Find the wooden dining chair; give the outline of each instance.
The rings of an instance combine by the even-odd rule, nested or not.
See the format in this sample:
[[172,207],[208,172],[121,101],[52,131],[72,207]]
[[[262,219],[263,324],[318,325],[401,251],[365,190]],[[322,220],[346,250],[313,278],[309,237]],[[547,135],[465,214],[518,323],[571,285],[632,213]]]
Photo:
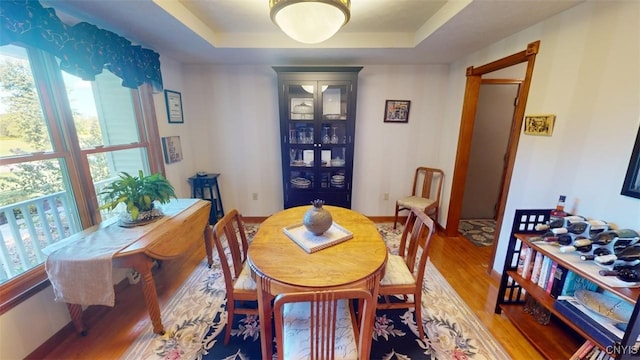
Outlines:
[[[341,289],[335,290],[302,292],[281,294],[276,297],[274,303],[274,313],[276,337],[278,359],[309,359],[313,360],[346,359],[369,359],[375,313],[375,302],[371,292],[364,289]],[[357,301],[361,309],[360,316],[356,316],[354,312],[354,301]]]
[[[424,274],[427,263],[430,241],[434,232],[434,221],[419,208],[411,208],[401,237],[398,255],[388,253],[388,259],[385,274],[380,284],[379,293],[383,299],[377,303],[377,309],[414,308],[420,339],[425,337],[422,321],[421,304]],[[404,302],[392,302],[389,297],[393,295],[402,295]],[[412,296],[413,300],[410,300],[408,295]]]
[[257,289],[255,281],[251,278],[251,272],[246,262],[248,247],[248,243],[244,228],[244,223],[241,214],[235,209],[233,209],[216,222],[213,228],[213,238],[219,257],[224,277],[226,290],[228,319],[225,332],[224,345],[228,344],[232,328],[234,315],[238,314],[253,315],[258,315],[258,309],[249,307],[242,306],[244,301],[253,301],[257,302]]
[[439,169],[426,167],[418,167],[415,172],[413,183],[412,191],[411,195],[397,200],[395,206],[394,230],[396,228],[398,220],[399,211],[408,210],[415,207],[420,209],[437,222],[444,175],[443,171]]

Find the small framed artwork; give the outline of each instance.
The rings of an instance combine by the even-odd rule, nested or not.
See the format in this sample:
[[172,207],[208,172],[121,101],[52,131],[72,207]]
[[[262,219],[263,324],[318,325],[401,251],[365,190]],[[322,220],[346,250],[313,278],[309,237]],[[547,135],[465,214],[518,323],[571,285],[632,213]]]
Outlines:
[[533,115],[525,116],[525,121],[524,134],[528,135],[532,135],[551,136],[553,132],[553,129],[555,121],[555,115],[549,114],[543,115]]
[[632,152],[626,175],[623,183],[623,187],[621,193],[623,195],[640,199],[640,127],[639,129],[636,138],[634,146]]
[[180,136],[170,136],[168,137],[163,137],[162,142],[164,157],[166,163],[169,164],[180,161],[184,158],[183,157],[181,147]]
[[168,119],[168,123],[184,123],[183,114],[181,94],[180,92],[169,90],[164,90]]
[[408,121],[410,106],[411,101],[407,100],[386,100],[384,118],[384,122],[399,123],[407,123]]

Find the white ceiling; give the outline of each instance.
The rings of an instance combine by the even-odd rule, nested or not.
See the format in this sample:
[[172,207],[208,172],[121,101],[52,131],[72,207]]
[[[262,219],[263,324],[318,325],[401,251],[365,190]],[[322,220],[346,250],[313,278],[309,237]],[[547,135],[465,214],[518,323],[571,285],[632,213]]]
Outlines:
[[45,7],[54,6],[65,22],[74,22],[62,13],[81,21],[86,21],[124,37],[135,43],[181,62],[190,64],[223,63],[235,64],[338,65],[449,63],[578,4],[586,0],[351,0],[351,20],[334,37],[323,43],[315,45],[300,44],[284,35],[269,17],[268,0],[93,0],[50,0],[42,2]]

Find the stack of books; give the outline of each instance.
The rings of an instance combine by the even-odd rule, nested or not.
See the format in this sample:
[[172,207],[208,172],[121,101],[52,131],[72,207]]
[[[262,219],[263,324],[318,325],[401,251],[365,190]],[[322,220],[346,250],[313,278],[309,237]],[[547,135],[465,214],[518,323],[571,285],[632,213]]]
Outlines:
[[569,360],[615,360],[614,356],[610,355],[605,351],[596,346],[593,342],[587,340],[573,355]]
[[573,296],[575,290],[582,289],[594,291],[598,288],[597,284],[578,275],[574,272],[564,267],[531,247],[526,243],[522,243],[521,251],[517,269],[517,273],[525,279],[529,280],[544,289],[548,294],[554,298],[561,296]]

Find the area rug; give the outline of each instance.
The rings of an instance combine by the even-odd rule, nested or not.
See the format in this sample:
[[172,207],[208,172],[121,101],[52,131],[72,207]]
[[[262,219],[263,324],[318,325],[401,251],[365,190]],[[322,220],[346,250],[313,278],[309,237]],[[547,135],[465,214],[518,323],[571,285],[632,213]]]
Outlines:
[[[214,257],[214,264],[210,270],[204,261],[197,267],[183,285],[161,309],[166,332],[163,336],[153,334],[150,327],[130,347],[122,358],[129,359],[205,359],[212,360],[235,359],[260,359],[259,318],[252,316],[235,315],[231,341],[225,347],[223,343],[226,321],[224,281],[218,261]],[[373,336],[371,359],[490,359],[494,360],[509,359],[508,355],[433,265],[428,261],[423,288],[423,325],[428,339],[419,340],[413,312],[408,310],[389,310],[377,312]],[[377,224],[391,252],[397,252],[401,227],[394,230],[392,224]],[[255,234],[256,226],[248,225],[248,236]],[[274,343],[274,355],[277,350]]]
[[492,246],[496,224],[494,220],[485,220],[479,219],[477,220],[460,220],[458,229],[460,233],[474,244],[478,246]]

